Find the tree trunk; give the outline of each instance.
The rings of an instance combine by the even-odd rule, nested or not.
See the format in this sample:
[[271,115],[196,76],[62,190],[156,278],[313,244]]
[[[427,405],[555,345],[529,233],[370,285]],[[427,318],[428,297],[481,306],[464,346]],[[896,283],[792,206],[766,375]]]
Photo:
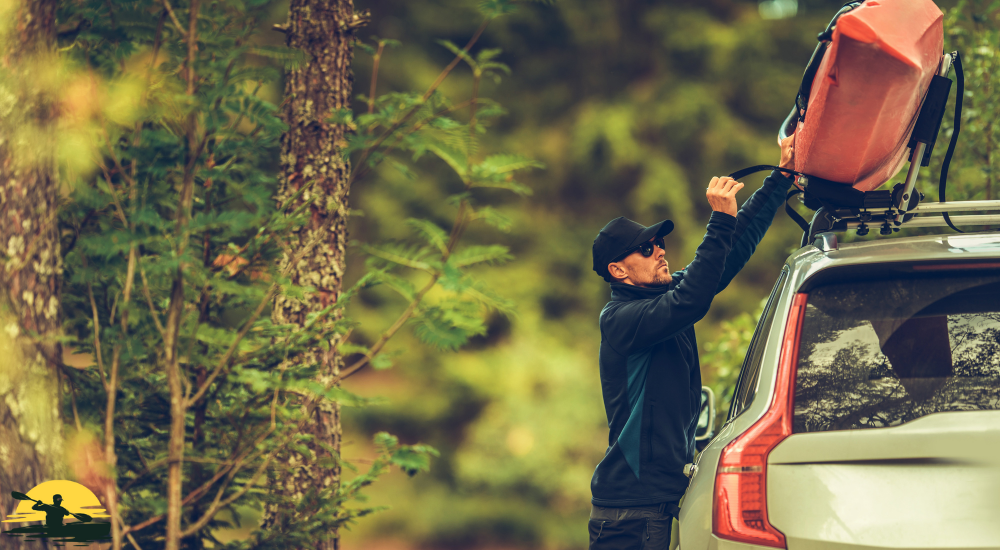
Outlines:
[[[61,477],[63,446],[58,367],[46,359],[61,358],[61,347],[53,340],[60,330],[60,288],[62,265],[56,214],[58,196],[53,148],[55,109],[54,92],[36,77],[38,67],[54,64],[55,0],[23,0],[15,9],[8,27],[2,56],[3,88],[15,100],[14,108],[0,117],[0,244],[5,256],[0,262],[0,282],[2,306],[0,341],[0,515],[5,516],[14,510],[17,502],[11,498],[11,491],[26,492],[43,481]],[[0,546],[13,550],[43,547],[42,543],[2,535]],[[4,530],[18,524],[2,524]]]
[[[274,302],[273,319],[276,323],[304,325],[308,314],[336,302],[340,295],[345,264],[349,166],[341,156],[345,127],[327,122],[337,110],[349,107],[352,90],[353,29],[358,20],[353,11],[353,0],[291,0],[286,34],[287,45],[305,52],[305,61],[298,67],[287,71],[283,117],[289,128],[282,138],[281,181],[276,201],[283,205],[303,184],[316,180],[289,211],[316,195],[317,199],[311,207],[310,221],[295,234],[290,243],[293,252],[312,245],[312,249],[291,271],[291,279],[296,284],[315,287],[316,291],[302,300],[279,295]],[[311,457],[292,452],[287,464],[294,467],[281,474],[275,485],[276,490],[297,501],[310,490],[336,490],[340,480],[340,467],[321,466],[322,459],[340,451],[341,430],[339,406],[333,402],[316,407],[304,431],[316,437],[309,447]],[[342,361],[338,353],[315,349],[295,361],[323,364],[319,382],[328,383],[338,376]],[[331,550],[339,548],[339,537],[335,531],[329,541],[315,543],[312,548]],[[278,509],[267,509],[264,525],[274,528]],[[284,268],[291,259],[286,254],[281,262]],[[335,350],[336,342],[329,342]]]

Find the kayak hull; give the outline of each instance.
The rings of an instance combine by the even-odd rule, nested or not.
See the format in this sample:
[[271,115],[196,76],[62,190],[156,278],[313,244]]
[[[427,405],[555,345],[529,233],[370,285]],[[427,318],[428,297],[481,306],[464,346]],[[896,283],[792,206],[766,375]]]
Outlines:
[[908,142],[924,96],[940,64],[943,46],[943,14],[931,0],[870,0],[840,17],[811,86],[807,111],[796,128],[795,170],[830,181],[848,184],[861,191],[874,190],[895,176],[907,161]]

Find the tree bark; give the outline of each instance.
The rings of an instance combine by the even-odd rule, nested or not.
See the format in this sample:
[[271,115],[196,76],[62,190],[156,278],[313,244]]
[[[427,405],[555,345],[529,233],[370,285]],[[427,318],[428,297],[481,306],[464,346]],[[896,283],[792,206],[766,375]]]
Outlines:
[[[56,0],[22,0],[16,8],[3,39],[2,68],[4,93],[15,100],[13,108],[0,115],[0,244],[5,255],[0,262],[0,285],[3,310],[0,329],[0,515],[7,516],[19,501],[11,499],[11,491],[27,492],[39,483],[63,476],[63,447],[58,366],[50,361],[61,357],[61,347],[53,338],[59,334],[61,324],[60,291],[62,261],[56,215],[58,196],[54,156],[55,90],[46,89],[37,77],[37,67],[54,62]],[[13,550],[43,547],[41,542],[26,542],[19,538],[2,536],[0,547]],[[3,524],[1,529],[8,529],[18,524]]]
[[[304,326],[308,314],[336,302],[340,295],[344,271],[347,233],[349,166],[341,156],[345,127],[327,122],[337,110],[349,107],[352,90],[353,31],[360,19],[354,14],[353,0],[291,0],[286,31],[287,46],[304,51],[306,59],[299,67],[287,71],[283,117],[289,128],[282,138],[281,179],[276,202],[283,205],[302,185],[316,181],[288,211],[316,196],[316,200],[311,207],[309,223],[294,234],[290,244],[293,253],[310,246],[314,247],[290,272],[294,284],[314,287],[316,291],[302,300],[279,295],[275,301],[272,317],[276,323]],[[336,490],[340,480],[340,467],[320,466],[333,453],[339,455],[341,436],[340,410],[336,403],[323,403],[313,408],[311,403],[302,403],[313,411],[305,431],[316,438],[309,446],[310,457],[291,451],[287,463],[291,468],[279,474],[273,487],[284,496],[299,500],[309,491]],[[322,364],[319,382],[330,383],[339,373],[343,361],[335,350],[337,342],[330,343],[331,352],[315,348],[295,361]],[[339,549],[339,536],[335,531],[330,540],[314,543],[311,548],[330,550]],[[275,528],[279,510],[270,507],[265,514],[265,527]],[[281,262],[284,269],[290,258],[286,253]],[[307,518],[288,518],[297,522]]]

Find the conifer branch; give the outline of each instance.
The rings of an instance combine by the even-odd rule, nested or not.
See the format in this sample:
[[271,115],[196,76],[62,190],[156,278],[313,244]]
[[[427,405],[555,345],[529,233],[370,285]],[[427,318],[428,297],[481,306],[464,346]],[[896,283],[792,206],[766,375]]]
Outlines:
[[480,37],[487,27],[491,19],[485,19],[470,40],[461,51],[438,76],[422,97],[421,101],[410,109],[404,116],[395,122],[392,126],[379,136],[372,145],[363,150],[354,170],[349,177],[346,185],[349,193],[352,184],[356,179],[359,167],[363,165],[373,151],[377,149],[386,139],[406,123],[430,97],[462,59]]
[[140,265],[140,275],[142,282],[143,292],[156,327],[161,336],[164,337],[166,333],[164,328],[159,318],[159,314],[153,301],[149,287],[147,278],[143,268]]
[[386,344],[412,315],[426,293],[433,288],[441,274],[434,274],[429,282],[415,296],[408,306],[396,321],[382,334],[377,342],[371,346],[369,350],[364,356],[342,372],[339,376],[333,379],[327,386],[332,387],[344,379],[354,374],[370,363]]
[[373,57],[373,64],[370,91],[368,102],[368,113],[373,115],[374,109],[376,86],[380,62],[380,60],[384,50],[385,42],[380,40],[378,44],[378,48],[376,53]]
[[99,167],[101,168],[110,193],[114,202],[115,208],[123,224],[127,229],[128,223],[122,205],[119,199],[106,166],[105,167],[102,162]]
[[169,0],[162,0],[162,2],[166,11],[169,15],[175,27],[183,38],[187,38],[187,31],[185,31],[180,22],[176,16],[170,4]]
[[215,380],[229,363],[242,340],[252,327],[269,303],[278,289],[278,283],[273,283],[251,316],[244,324],[224,355],[217,363],[205,381],[191,398],[185,400],[185,405],[188,406],[198,402],[204,395]]
[[[98,371],[102,385],[107,392],[108,389],[108,383],[106,379],[101,348],[100,327],[98,311],[92,288],[92,284],[88,281],[87,288],[92,310],[93,320],[93,327],[95,354],[98,367]],[[84,266],[86,269],[86,261],[84,258]]]
[[[459,110],[471,104],[472,100],[470,99],[432,114],[414,125],[408,131],[396,134],[395,140],[383,151],[383,156],[386,156],[390,153],[406,138],[416,133],[429,123],[448,113]],[[358,172],[354,179],[359,180],[365,177],[372,169],[368,167],[357,168]]]

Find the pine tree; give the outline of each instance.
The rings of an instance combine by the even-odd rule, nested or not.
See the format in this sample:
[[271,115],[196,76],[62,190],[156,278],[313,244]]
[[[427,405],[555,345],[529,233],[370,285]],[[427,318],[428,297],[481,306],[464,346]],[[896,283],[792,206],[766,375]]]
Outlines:
[[[477,136],[502,109],[479,97],[454,105],[434,89],[463,59],[474,68],[475,81],[497,69],[494,49],[472,55],[451,45],[455,58],[427,93],[393,93],[373,99],[356,123],[349,107],[352,32],[362,20],[352,15],[350,1],[293,4],[288,47],[262,45],[259,34],[273,1],[223,2],[149,0],[125,3],[89,0],[60,6],[60,20],[75,26],[58,48],[82,83],[92,82],[97,98],[78,145],[94,166],[72,170],[71,194],[58,213],[65,242],[64,325],[73,348],[94,358],[94,366],[71,378],[69,407],[79,433],[102,432],[104,445],[90,465],[73,473],[83,484],[100,489],[112,520],[113,547],[184,548],[222,547],[213,532],[240,521],[236,507],[249,506],[265,512],[265,522],[239,548],[336,547],[337,528],[376,509],[349,505],[389,467],[400,467],[411,475],[428,468],[432,448],[403,444],[387,433],[374,436],[378,456],[367,470],[342,480],[339,448],[338,404],[364,405],[365,400],[341,390],[336,382],[367,365],[389,366],[382,347],[408,320],[414,320],[422,341],[451,350],[484,331],[483,314],[508,305],[462,272],[467,265],[508,259],[507,249],[497,245],[462,246],[462,229],[476,220],[502,224],[501,216],[477,202],[473,187],[490,187],[525,192],[512,173],[538,163],[506,154],[475,158]],[[450,236],[429,219],[408,221],[426,242],[416,245],[370,243],[371,268],[349,288],[342,286],[349,183],[374,170],[394,150],[417,156],[431,152],[459,173],[467,188],[449,202],[458,211]],[[398,320],[369,348],[345,341],[354,324],[342,314],[352,295],[376,284],[385,284],[408,299]],[[289,73],[283,108],[261,97],[260,89],[279,80],[281,67]],[[413,290],[402,269],[430,278],[420,291]],[[338,375],[338,353],[362,356]],[[464,125],[448,115],[469,106],[472,119]],[[288,459],[305,469],[298,477],[284,478]],[[424,300],[433,287],[440,287],[442,299]],[[347,172],[352,153],[364,169]],[[267,478],[289,481],[281,485],[262,483]]]
[[[60,290],[62,275],[62,259],[56,220],[58,194],[53,147],[55,111],[54,93],[45,79],[34,73],[34,68],[54,62],[55,0],[25,0],[10,4],[0,36],[4,49],[1,87],[10,105],[0,118],[0,238],[5,252],[0,268],[3,310],[3,332],[0,337],[3,360],[0,370],[0,509],[5,513],[13,508],[12,490],[24,492],[62,472],[62,424],[58,405],[61,357],[59,338],[61,323]],[[5,537],[4,548],[41,548],[40,543]]]
[[[272,317],[275,323],[304,328],[309,314],[316,314],[340,300],[345,266],[347,235],[349,165],[341,153],[347,127],[330,121],[335,113],[350,107],[353,81],[352,66],[354,31],[363,21],[353,10],[353,0],[292,0],[289,9],[288,25],[284,29],[287,47],[304,52],[305,61],[286,70],[283,118],[288,127],[281,140],[281,171],[277,203],[284,204],[301,191],[290,204],[293,210],[307,205],[309,215],[307,224],[295,231],[281,260],[281,268],[290,268],[290,279],[294,284],[314,287],[315,291],[300,298],[284,295],[276,296]],[[334,493],[340,481],[339,459],[341,428],[339,402],[304,398],[299,404],[309,417],[303,431],[311,437],[304,445],[305,452],[290,451],[281,461],[288,468],[277,472],[274,487],[283,496],[299,503],[307,493]],[[308,350],[294,361],[320,365],[316,381],[327,388],[339,374],[342,360],[337,350],[340,338],[334,338],[324,346]],[[284,517],[280,499],[266,508],[265,527],[288,522],[307,521],[308,517]],[[337,532],[334,528],[324,540],[317,540],[309,547],[334,550],[339,546]],[[302,259],[294,265],[290,265],[294,253],[301,253]],[[334,322],[342,317],[342,310],[338,310],[330,317]]]

